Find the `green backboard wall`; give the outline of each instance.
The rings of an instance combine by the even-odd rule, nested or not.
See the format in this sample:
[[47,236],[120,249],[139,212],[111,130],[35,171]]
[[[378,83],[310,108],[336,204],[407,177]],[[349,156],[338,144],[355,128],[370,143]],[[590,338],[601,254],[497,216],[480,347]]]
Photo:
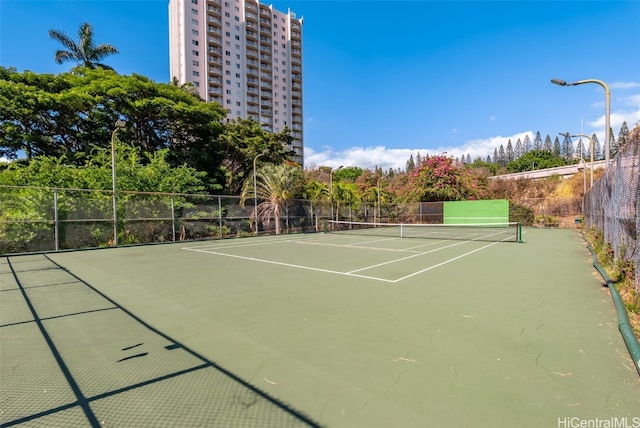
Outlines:
[[444,202],[443,211],[444,217],[443,222],[446,224],[466,224],[489,223],[507,223],[509,220],[509,201],[505,199],[497,200],[454,201]]

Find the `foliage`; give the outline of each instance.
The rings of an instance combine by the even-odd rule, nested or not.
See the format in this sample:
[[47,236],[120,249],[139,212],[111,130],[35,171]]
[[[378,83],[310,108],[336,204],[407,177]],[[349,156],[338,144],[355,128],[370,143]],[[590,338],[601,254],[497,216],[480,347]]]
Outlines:
[[463,184],[461,168],[453,163],[453,159],[445,156],[433,156],[423,160],[421,164],[409,175],[407,184],[401,197],[406,202],[463,200],[469,195],[469,189]]
[[256,122],[248,118],[224,122],[226,111],[218,104],[205,102],[191,92],[173,84],[156,83],[141,75],[122,76],[110,71],[101,69],[77,68],[74,73],[64,73],[57,75],[22,72],[0,67],[0,155],[15,160],[21,152],[29,159],[42,155],[59,157],[65,154],[68,163],[81,165],[79,154],[89,155],[94,147],[110,147],[114,125],[117,120],[124,120],[127,126],[117,132],[120,138],[148,153],[169,149],[166,159],[173,166],[185,164],[207,174],[206,185],[209,190],[221,190],[237,194],[244,179],[253,169],[252,161],[258,153],[267,152],[260,160],[278,163],[291,159],[294,152],[289,149],[293,139],[287,127],[280,133],[268,133]]
[[350,182],[354,182],[362,175],[364,171],[361,167],[350,166],[339,169],[333,171],[334,176],[333,180],[336,182],[345,181]]
[[262,129],[259,123],[249,119],[235,119],[226,123],[222,133],[219,137],[220,146],[216,154],[222,160],[220,169],[221,177],[218,178],[224,182],[224,187],[230,194],[236,194],[240,192],[243,183],[247,177],[252,177],[254,159],[257,165],[261,162],[280,164],[291,159],[295,152],[288,149],[294,140],[287,127],[281,133],[272,133]]
[[73,61],[81,63],[84,67],[93,68],[100,67],[100,68],[112,70],[112,68],[100,62],[104,57],[118,53],[117,49],[111,45],[107,44],[103,44],[96,46],[93,37],[93,31],[92,26],[88,23],[82,23],[78,30],[78,43],[64,33],[58,30],[49,30],[49,37],[61,43],[67,50],[57,50],[55,54],[55,59],[56,63],[61,64],[68,61]]
[[509,203],[509,221],[519,223],[525,226],[529,226],[533,225],[534,221],[534,213],[532,209],[523,205],[515,203]]
[[[53,188],[108,190],[112,189],[111,156],[109,149],[95,148],[93,157],[87,158],[84,166],[70,165],[65,155],[58,158],[41,156],[26,162],[13,162],[0,173],[0,185],[11,186],[28,186],[3,191],[3,209],[0,215],[0,252],[35,250],[31,243],[41,241],[43,235],[54,236],[51,224],[53,205]],[[119,143],[116,148],[116,163],[117,189],[156,192],[192,193],[204,190],[202,181],[204,174],[187,167],[172,168],[166,161],[167,149],[155,153],[142,155],[140,149]],[[76,217],[102,219],[110,219],[112,215],[112,197],[110,192],[83,193],[82,197],[72,191],[59,192],[57,203],[59,220]],[[93,223],[88,222],[70,229],[67,223],[60,222],[60,241],[72,247],[108,245],[112,235],[111,228],[103,222]],[[129,218],[144,218],[167,217],[162,215],[168,208],[169,199],[161,200],[159,196],[149,196],[143,200],[138,200],[136,195],[121,192],[117,200],[118,218],[124,218],[125,211]],[[125,243],[142,242],[145,238],[139,234],[132,234],[120,223],[119,235]],[[43,222],[41,223],[16,223],[17,219]]]
[[258,221],[267,224],[273,219],[275,226],[275,234],[281,234],[281,218],[286,209],[285,203],[302,193],[304,176],[300,167],[296,165],[286,163],[277,165],[273,164],[265,164],[256,171],[256,187],[251,179],[246,179],[243,185],[240,202],[243,207],[247,200],[256,198],[261,201],[257,207],[257,213],[255,207],[252,213],[252,217]]
[[530,171],[528,170],[551,168],[566,165],[566,160],[557,156],[552,152],[544,150],[534,150],[525,154],[518,159],[507,164],[507,170],[512,173],[517,172]]

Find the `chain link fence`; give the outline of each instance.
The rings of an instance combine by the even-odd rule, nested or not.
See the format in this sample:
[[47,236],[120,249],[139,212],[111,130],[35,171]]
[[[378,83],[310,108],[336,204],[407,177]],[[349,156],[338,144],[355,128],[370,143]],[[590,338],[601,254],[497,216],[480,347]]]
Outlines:
[[[0,186],[0,199],[2,207],[0,214],[0,254],[44,251],[111,246],[115,243],[113,230],[117,230],[117,244],[137,244],[212,238],[223,238],[275,233],[275,220],[258,223],[256,231],[254,199],[249,200],[241,205],[239,197],[183,194],[146,193],[118,191],[115,198],[111,191],[8,186]],[[279,220],[284,234],[320,230],[320,218],[329,216],[329,206],[318,205],[306,200],[291,200],[286,203],[284,213]]]
[[[276,219],[272,218],[258,223],[256,231],[255,207],[264,201],[250,199],[241,204],[238,196],[149,193],[118,191],[115,198],[111,191],[10,186],[0,186],[0,254],[114,246],[114,231],[117,231],[117,244],[137,244],[248,236],[258,234],[273,234],[276,230]],[[401,204],[354,201],[333,201],[333,211],[330,201],[288,200],[284,207],[284,214],[277,220],[283,233],[300,233],[323,231],[323,219],[386,223],[428,223],[437,224],[443,222],[443,202],[428,202]],[[509,219],[527,226],[564,227],[573,226],[574,219],[582,214],[582,198],[511,199],[512,212]]]
[[640,246],[638,242],[638,233],[640,229],[640,213],[638,209],[640,205],[640,138],[631,138],[627,144],[621,149],[611,163],[604,176],[595,183],[593,187],[585,196],[584,206],[585,226],[596,231],[602,235],[605,243],[610,247],[615,261],[619,263],[631,263],[635,271],[635,291],[640,292]]

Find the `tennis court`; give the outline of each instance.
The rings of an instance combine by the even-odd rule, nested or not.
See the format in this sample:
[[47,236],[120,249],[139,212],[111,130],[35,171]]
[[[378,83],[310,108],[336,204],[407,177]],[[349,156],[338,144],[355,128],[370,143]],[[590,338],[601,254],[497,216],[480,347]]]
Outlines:
[[593,268],[586,246],[575,230],[524,229],[521,243],[462,235],[403,237],[390,233],[312,233],[5,257],[0,260],[0,423],[4,426],[301,426],[360,427],[489,426],[558,427],[562,421],[613,419],[640,423],[640,381],[617,328],[615,309],[607,290]]

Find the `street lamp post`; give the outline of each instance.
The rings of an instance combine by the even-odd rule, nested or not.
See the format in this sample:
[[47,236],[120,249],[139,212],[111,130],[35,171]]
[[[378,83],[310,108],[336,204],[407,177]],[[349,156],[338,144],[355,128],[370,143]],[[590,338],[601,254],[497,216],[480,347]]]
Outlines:
[[266,154],[267,150],[266,149],[259,154],[254,157],[253,162],[253,176],[254,198],[254,206],[255,228],[255,235],[259,234],[258,233],[258,212],[257,191],[256,168],[256,162],[259,157]]
[[339,170],[343,168],[343,165],[342,165],[335,169],[331,168],[330,171],[330,194],[331,214],[331,220],[335,219],[334,218],[333,201],[333,181],[332,176],[333,178],[333,172]]
[[610,160],[610,91],[608,85],[604,81],[596,79],[589,79],[568,83],[566,81],[558,79],[551,79],[552,83],[562,86],[574,86],[589,83],[595,83],[603,87],[605,94],[605,163],[605,167],[608,168]]
[[594,143],[592,137],[586,134],[576,134],[562,133],[558,134],[570,138],[583,137],[588,139],[590,143],[590,188],[594,187],[593,186],[594,168]]
[[111,141],[111,150],[112,188],[113,217],[113,240],[114,246],[118,246],[117,223],[117,207],[116,184],[116,169],[115,146],[115,138],[118,131],[126,126],[126,122],[122,120],[117,120],[115,124],[115,128],[112,132]]

